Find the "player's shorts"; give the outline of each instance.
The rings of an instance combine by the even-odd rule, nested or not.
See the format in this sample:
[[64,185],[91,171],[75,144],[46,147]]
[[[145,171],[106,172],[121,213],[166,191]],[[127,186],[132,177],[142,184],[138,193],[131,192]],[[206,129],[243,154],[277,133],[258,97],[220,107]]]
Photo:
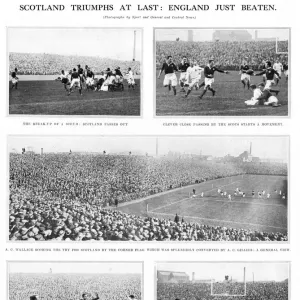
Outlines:
[[87,77],[86,80],[86,85],[93,85],[94,83],[94,79],[91,77]]
[[211,84],[214,83],[214,78],[205,78],[205,87],[213,85]]
[[61,81],[63,84],[67,84],[68,82],[68,78],[64,77],[64,79],[63,77]]
[[275,84],[274,80],[268,80],[267,79],[266,84],[264,89],[271,89],[271,87]]
[[247,80],[250,82],[251,75],[250,77],[250,75],[246,73],[242,73],[241,75],[241,79],[242,81],[246,79]]
[[188,73],[184,72],[181,72],[180,76],[179,81],[182,81],[183,82],[187,80],[186,75]]
[[133,77],[131,77],[127,79],[128,84],[130,85],[134,85],[135,83],[135,81]]
[[270,96],[268,99],[268,101],[264,103],[264,105],[268,105],[277,104],[278,103],[278,99],[274,96]]
[[287,78],[289,74],[289,70],[285,70],[284,73]]
[[18,83],[18,79],[16,78],[12,78],[11,82],[12,80],[12,84],[14,84]]
[[73,78],[71,82],[70,88],[72,88],[74,85],[78,87],[81,87],[80,78]]
[[191,89],[200,82],[199,81],[197,78],[195,78],[193,79],[189,82],[189,89]]
[[163,84],[164,86],[168,86],[170,83],[173,87],[177,86],[177,77],[175,73],[169,73],[171,74],[167,74],[165,75]]

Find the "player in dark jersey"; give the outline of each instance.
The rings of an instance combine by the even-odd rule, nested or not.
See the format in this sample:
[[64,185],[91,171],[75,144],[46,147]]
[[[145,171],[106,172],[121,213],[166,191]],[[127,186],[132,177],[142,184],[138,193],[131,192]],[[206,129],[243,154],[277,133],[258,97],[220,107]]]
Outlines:
[[241,66],[240,65],[241,81],[245,90],[246,84],[248,88],[249,91],[250,87],[250,74],[248,74],[248,73],[250,69],[250,68],[246,61],[245,60]]
[[279,90],[276,90],[272,89],[272,86],[275,84],[274,77],[276,74],[279,78],[279,79],[281,78],[278,72],[274,69],[273,69],[270,61],[267,61],[266,65],[266,69],[259,73],[254,74],[254,76],[266,75],[266,80],[265,89],[267,89],[271,92],[274,92],[276,95],[277,96],[279,92]]
[[72,73],[71,76],[71,83],[68,95],[70,95],[70,94],[72,91],[73,86],[78,87],[80,95],[82,95],[82,84],[79,73],[78,73],[76,69],[74,68]]
[[183,56],[182,59],[181,63],[178,65],[178,69],[181,73],[180,72],[180,77],[179,79],[181,88],[181,92],[185,92],[184,86],[186,81],[186,73],[189,66],[190,68],[190,64],[189,64],[186,56]]
[[175,96],[176,94],[177,78],[175,72],[179,70],[178,69],[176,65],[173,62],[172,56],[168,56],[166,62],[164,62],[159,72],[158,79],[159,79],[162,72],[164,71],[165,75],[163,84],[165,88],[166,87],[168,86],[169,91],[171,90],[171,86],[172,88]]
[[283,65],[283,73],[284,71],[286,82],[288,79],[289,71],[288,67],[288,63],[284,62]]
[[[84,71],[80,64],[76,66],[78,67],[77,72],[78,72],[81,83],[81,86],[86,88],[85,77]],[[87,68],[89,67],[87,66],[86,66]]]
[[269,89],[265,89],[264,84],[265,83],[261,83],[259,86],[259,87],[262,91],[262,94],[256,99],[258,100],[260,105],[263,105],[277,107],[282,105],[278,104],[278,100],[277,97],[274,96]]
[[13,88],[17,89],[18,88],[18,84],[19,78],[17,77],[17,73],[18,71],[16,67],[12,73],[11,72],[12,81],[11,79],[12,83],[12,90]]
[[86,70],[86,75],[85,73],[86,81],[85,79],[86,86],[87,91],[89,88],[93,90],[95,88],[94,83],[94,74],[89,67]]
[[207,90],[209,90],[211,91],[213,96],[214,96],[216,92],[211,86],[214,81],[214,72],[216,71],[222,73],[228,74],[230,72],[221,70],[214,66],[214,60],[212,59],[210,59],[208,64],[204,69],[205,83],[204,81],[205,85],[203,92],[199,97],[199,99],[203,99],[202,98],[205,94]]

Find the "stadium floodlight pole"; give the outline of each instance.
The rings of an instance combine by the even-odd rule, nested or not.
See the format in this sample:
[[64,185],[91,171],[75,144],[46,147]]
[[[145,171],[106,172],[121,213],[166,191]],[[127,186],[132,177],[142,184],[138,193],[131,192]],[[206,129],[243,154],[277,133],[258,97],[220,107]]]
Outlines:
[[246,267],[244,267],[244,294],[246,297]]

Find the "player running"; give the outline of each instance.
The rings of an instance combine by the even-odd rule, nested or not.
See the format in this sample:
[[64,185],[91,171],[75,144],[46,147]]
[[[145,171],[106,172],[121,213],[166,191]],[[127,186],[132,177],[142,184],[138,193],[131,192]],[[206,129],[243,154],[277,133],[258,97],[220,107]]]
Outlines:
[[185,92],[184,86],[186,82],[187,76],[187,70],[190,66],[190,62],[189,64],[186,56],[183,56],[182,59],[181,63],[178,65],[178,69],[181,73],[180,74],[180,78],[179,78],[181,89],[180,91],[183,92]]
[[159,79],[162,72],[164,71],[165,73],[164,81],[163,83],[164,87],[168,87],[169,91],[171,90],[171,86],[172,88],[175,96],[176,94],[177,78],[175,72],[179,70],[178,69],[176,65],[173,62],[172,56],[168,56],[167,59],[167,61],[163,63],[161,70],[159,72],[158,79]]
[[73,86],[78,87],[80,95],[82,95],[82,84],[79,73],[77,72],[76,68],[74,68],[72,73],[71,76],[71,82],[69,91],[68,96],[69,96],[72,91]]
[[228,74],[229,73],[228,71],[224,71],[219,69],[214,66],[214,60],[212,59],[210,59],[208,64],[204,69],[205,82],[205,86],[203,92],[199,97],[199,99],[202,99],[208,89],[209,90],[211,91],[213,96],[215,95],[216,91],[211,87],[214,81],[214,72],[216,71],[222,73]]
[[277,58],[275,62],[273,65],[273,69],[276,70],[279,75],[280,76],[275,75],[274,77],[275,85],[277,86],[279,82],[280,77],[281,79],[281,74],[283,70],[283,66],[279,61]]
[[250,87],[250,74],[251,70],[249,66],[246,61],[245,59],[243,62],[243,63],[240,68],[241,80],[242,83],[245,90],[246,84],[247,86],[249,91]]
[[185,97],[188,97],[192,90],[197,84],[198,86],[201,79],[201,73],[203,70],[204,69],[197,65],[197,62],[195,62],[191,61],[190,65],[187,70],[186,73],[186,80],[189,86],[187,91],[185,95]]
[[13,72],[11,74],[12,80],[11,78],[12,86],[12,90],[13,88],[17,89],[18,88],[18,84],[19,78],[17,77],[17,73],[18,71],[16,67]]
[[254,76],[266,75],[266,82],[265,89],[269,90],[270,92],[274,92],[276,95],[277,96],[279,92],[279,90],[276,90],[272,89],[272,86],[275,84],[274,77],[276,74],[279,78],[279,79],[281,78],[277,71],[272,68],[271,63],[269,60],[266,64],[266,69],[259,73],[254,74]]

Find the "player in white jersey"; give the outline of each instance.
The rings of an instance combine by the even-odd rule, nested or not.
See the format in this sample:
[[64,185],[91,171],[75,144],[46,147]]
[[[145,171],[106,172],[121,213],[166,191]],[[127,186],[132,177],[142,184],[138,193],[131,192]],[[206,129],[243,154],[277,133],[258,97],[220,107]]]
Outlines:
[[280,77],[281,77],[281,74],[283,70],[283,66],[282,63],[280,63],[278,59],[277,59],[275,63],[273,64],[273,68],[279,75],[279,76],[275,74],[274,79],[276,85],[278,85]]
[[134,75],[133,72],[129,66],[128,70],[128,73],[126,74],[127,78],[128,86],[129,90],[131,87],[134,91],[135,85]]
[[186,80],[189,86],[187,91],[185,95],[186,98],[197,84],[198,86],[201,79],[201,73],[203,70],[204,69],[199,66],[198,66],[196,61],[192,61],[191,60],[190,65],[187,69],[186,74]]
[[253,106],[258,104],[259,102],[258,98],[262,95],[262,91],[260,85],[258,87],[254,84],[250,85],[250,88],[253,92],[253,96],[250,100],[246,100],[245,103],[248,106]]

